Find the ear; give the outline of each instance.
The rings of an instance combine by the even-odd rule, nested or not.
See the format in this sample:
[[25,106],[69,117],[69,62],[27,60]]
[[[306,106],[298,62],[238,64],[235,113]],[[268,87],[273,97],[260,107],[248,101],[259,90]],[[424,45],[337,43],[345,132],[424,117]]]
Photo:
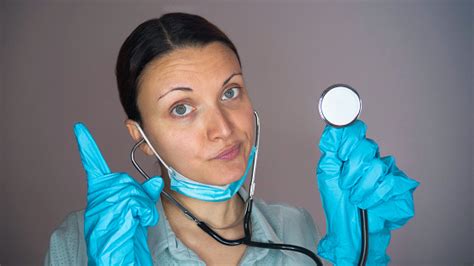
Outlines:
[[[137,123],[133,120],[129,119],[126,119],[124,123],[130,135],[134,141],[135,143],[139,141],[143,138],[140,133],[135,123]],[[141,144],[139,148],[146,154],[150,156],[154,155],[153,154],[153,152],[147,143],[146,142],[142,144]]]

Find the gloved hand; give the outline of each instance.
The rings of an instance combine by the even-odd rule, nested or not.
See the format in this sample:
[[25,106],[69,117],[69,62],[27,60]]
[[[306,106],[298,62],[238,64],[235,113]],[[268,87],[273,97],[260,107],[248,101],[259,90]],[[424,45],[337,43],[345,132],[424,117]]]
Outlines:
[[322,134],[319,146],[322,154],[317,169],[317,180],[326,216],[327,234],[320,242],[318,246],[318,254],[336,265],[354,265],[358,264],[361,247],[361,226],[358,208],[367,209],[369,234],[369,249],[366,265],[387,265],[390,259],[386,252],[390,239],[390,231],[404,225],[410,218],[414,216],[413,193],[419,183],[409,178],[396,167],[394,157],[388,156],[380,158],[377,144],[372,140],[365,138],[366,126],[362,121],[358,120],[346,128],[337,128],[327,125]]
[[84,124],[77,123],[74,128],[75,133],[83,165],[87,175],[88,186],[87,199],[87,206],[84,216],[84,229],[89,265],[152,265],[152,261],[147,244],[147,231],[146,227],[155,225],[159,218],[155,205],[163,188],[163,180],[159,177],[153,177],[142,185],[138,184],[133,178],[126,173],[112,173],[109,169],[94,140]]

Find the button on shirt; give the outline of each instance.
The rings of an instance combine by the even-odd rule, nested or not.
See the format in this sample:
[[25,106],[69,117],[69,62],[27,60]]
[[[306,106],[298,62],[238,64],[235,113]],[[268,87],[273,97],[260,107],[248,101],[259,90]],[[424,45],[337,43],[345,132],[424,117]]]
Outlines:
[[[255,199],[251,217],[252,241],[290,244],[304,247],[316,253],[320,235],[311,216],[305,209],[292,207],[284,204],[268,204],[262,200]],[[87,265],[87,251],[84,236],[84,210],[71,213],[59,227],[51,235],[49,248],[45,260],[45,265]],[[183,244],[175,235],[166,217],[161,200],[156,205],[160,218],[158,225],[148,228],[148,244],[154,265],[205,265],[204,261],[199,258],[196,253]],[[251,247],[247,247],[239,265],[314,265],[313,261],[307,256],[298,252]],[[239,192],[243,198],[247,198],[247,192],[241,188]]]

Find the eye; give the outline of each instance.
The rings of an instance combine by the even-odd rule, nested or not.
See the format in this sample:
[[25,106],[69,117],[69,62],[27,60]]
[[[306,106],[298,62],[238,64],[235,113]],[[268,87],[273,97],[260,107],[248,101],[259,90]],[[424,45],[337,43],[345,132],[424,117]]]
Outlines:
[[224,100],[229,100],[237,97],[240,93],[240,88],[238,87],[233,87],[225,91],[221,99]]
[[192,107],[190,105],[186,104],[177,104],[171,111],[171,113],[176,116],[181,117],[185,116],[191,112],[192,111]]

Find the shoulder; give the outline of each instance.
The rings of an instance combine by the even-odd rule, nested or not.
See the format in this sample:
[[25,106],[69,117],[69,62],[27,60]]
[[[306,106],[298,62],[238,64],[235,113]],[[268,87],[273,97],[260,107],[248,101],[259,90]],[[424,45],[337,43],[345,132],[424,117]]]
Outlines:
[[50,237],[49,248],[45,260],[45,265],[83,265],[87,263],[86,257],[87,259],[83,227],[84,229],[84,210],[69,213],[63,221],[53,232]]
[[318,243],[321,237],[318,229],[310,213],[305,208],[296,207],[283,203],[267,203],[260,199],[255,199],[254,203],[278,236],[283,242],[293,244],[300,244],[312,248]]

